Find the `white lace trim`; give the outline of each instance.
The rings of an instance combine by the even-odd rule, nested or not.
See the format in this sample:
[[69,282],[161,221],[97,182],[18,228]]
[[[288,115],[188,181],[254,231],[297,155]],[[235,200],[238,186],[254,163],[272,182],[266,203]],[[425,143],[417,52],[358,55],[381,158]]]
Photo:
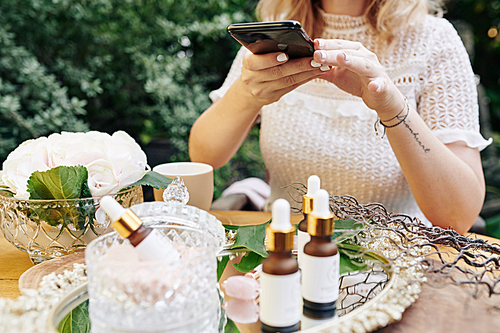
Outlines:
[[364,16],[358,16],[354,17],[346,15],[342,15],[327,13],[320,9],[320,12],[325,22],[325,28],[329,30],[333,30],[337,32],[343,30],[348,31],[346,32],[351,32],[355,29],[364,29],[368,24]]
[[[330,118],[334,117],[338,114],[347,117],[357,117],[362,120],[366,120],[376,118],[376,112],[365,105],[361,98],[356,97],[342,91],[334,85],[322,80],[315,80],[300,87],[282,97],[281,100],[290,106],[298,106]],[[337,98],[332,99],[332,95]]]
[[492,137],[487,140],[483,138],[481,134],[477,132],[469,130],[457,129],[438,129],[433,131],[434,135],[442,142],[446,144],[459,141],[462,141],[466,143],[468,147],[473,148],[478,148],[480,152],[493,142]]
[[229,88],[229,86],[224,86],[224,85],[219,88],[219,89],[211,91],[209,94],[209,98],[213,101],[211,102],[216,102],[216,101],[224,96],[227,92]]

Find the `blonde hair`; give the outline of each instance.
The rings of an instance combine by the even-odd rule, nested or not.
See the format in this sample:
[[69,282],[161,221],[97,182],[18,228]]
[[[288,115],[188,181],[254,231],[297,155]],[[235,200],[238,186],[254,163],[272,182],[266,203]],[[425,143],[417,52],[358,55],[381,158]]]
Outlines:
[[[442,7],[443,0],[367,0],[367,4],[365,10],[364,15],[369,23],[380,39],[390,44],[398,30],[406,27],[418,25],[428,13],[438,16],[442,16],[443,12]],[[256,10],[258,19],[264,21],[287,20],[296,20],[300,22],[304,28],[312,38],[320,37],[323,31],[324,23],[321,13],[321,0],[260,0]]]

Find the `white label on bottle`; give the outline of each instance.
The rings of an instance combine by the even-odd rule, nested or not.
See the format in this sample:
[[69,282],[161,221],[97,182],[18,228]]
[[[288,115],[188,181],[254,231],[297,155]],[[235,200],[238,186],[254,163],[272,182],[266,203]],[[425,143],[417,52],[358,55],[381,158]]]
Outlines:
[[260,276],[260,284],[261,288],[260,301],[260,318],[261,322],[269,326],[276,327],[285,327],[297,324],[300,320],[302,309],[302,301],[300,291],[300,270],[295,273],[287,275],[273,275],[262,272]]
[[136,247],[137,252],[141,261],[174,261],[180,259],[180,254],[169,239],[154,228]]
[[330,303],[338,300],[339,290],[339,255],[338,252],[335,256],[327,257],[316,257],[305,254],[303,255],[302,266],[302,296],[306,301],[317,303]]
[[302,268],[301,265],[301,261],[304,254],[304,248],[305,244],[309,242],[311,238],[309,233],[308,232],[304,232],[299,230],[298,233],[298,260],[299,268],[303,269]]

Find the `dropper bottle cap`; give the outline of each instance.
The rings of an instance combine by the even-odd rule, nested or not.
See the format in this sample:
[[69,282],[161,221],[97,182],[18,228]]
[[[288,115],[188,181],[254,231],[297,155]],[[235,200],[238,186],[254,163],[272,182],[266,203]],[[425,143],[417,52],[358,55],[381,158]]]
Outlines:
[[112,226],[122,237],[127,238],[141,226],[142,222],[130,209],[126,209],[118,203],[115,199],[110,196],[104,196],[100,202],[100,206],[104,211],[112,220]]
[[334,230],[334,226],[333,222],[334,216],[331,212],[329,206],[329,195],[327,191],[322,189],[315,193],[314,200],[314,206],[312,212],[308,215],[307,224],[307,229],[308,233],[312,236],[328,236],[332,235]]
[[310,214],[313,208],[313,199],[316,192],[320,190],[320,179],[319,177],[315,175],[311,175],[308,179],[307,192],[303,197],[303,203],[302,212],[305,214]]
[[272,221],[266,229],[267,242],[266,246],[269,251],[284,252],[292,251],[293,247],[293,237],[295,233],[295,228],[290,221],[290,205],[288,201],[284,199],[277,199],[272,206]]

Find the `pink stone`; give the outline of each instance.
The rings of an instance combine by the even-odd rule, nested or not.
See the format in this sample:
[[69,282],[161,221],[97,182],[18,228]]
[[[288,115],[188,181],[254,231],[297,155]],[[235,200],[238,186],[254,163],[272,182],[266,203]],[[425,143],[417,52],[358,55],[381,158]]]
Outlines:
[[243,276],[231,276],[221,284],[227,296],[238,299],[243,300],[252,300],[256,299],[259,293],[260,287],[259,283],[255,280],[249,277]]
[[258,266],[251,271],[244,274],[244,276],[249,277],[255,280],[259,281],[260,277],[260,273],[262,272],[262,264]]
[[248,300],[233,299],[225,302],[225,309],[227,317],[235,322],[245,324],[253,323],[259,320],[259,307],[256,302]]
[[122,244],[113,243],[106,253],[103,256],[102,260],[117,261],[124,262],[128,262],[135,263],[140,261],[139,256],[136,249],[132,246],[128,240],[124,240]]

